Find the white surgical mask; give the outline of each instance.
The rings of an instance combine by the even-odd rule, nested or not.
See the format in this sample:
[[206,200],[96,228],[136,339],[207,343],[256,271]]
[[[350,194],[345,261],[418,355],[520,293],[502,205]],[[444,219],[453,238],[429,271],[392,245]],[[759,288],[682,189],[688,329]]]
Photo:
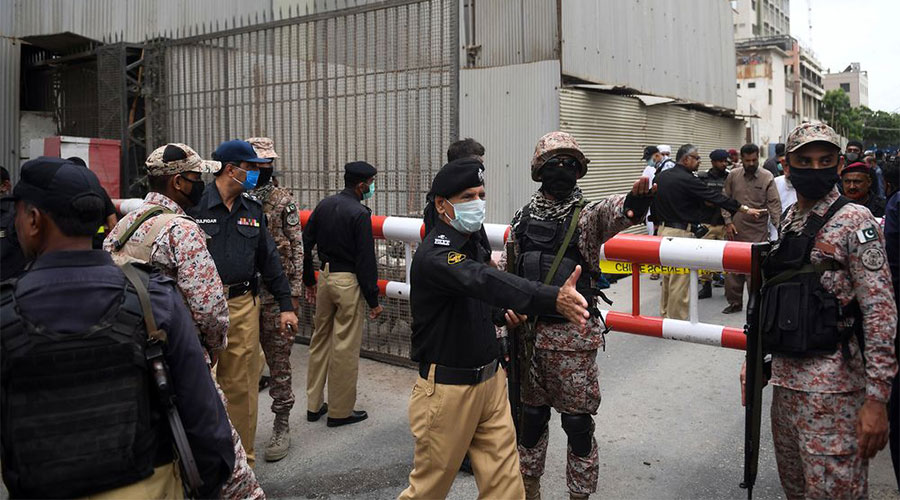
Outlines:
[[482,228],[485,219],[486,211],[486,201],[479,199],[474,200],[454,205],[448,201],[454,209],[455,214],[455,218],[450,221],[450,225],[459,232],[468,234],[472,234],[478,231]]

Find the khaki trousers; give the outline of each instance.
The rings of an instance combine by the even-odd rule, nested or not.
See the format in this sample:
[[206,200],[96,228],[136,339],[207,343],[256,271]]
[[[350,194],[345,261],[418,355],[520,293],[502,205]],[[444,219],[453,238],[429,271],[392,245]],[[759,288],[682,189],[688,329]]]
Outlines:
[[227,412],[240,437],[247,454],[247,462],[252,468],[255,464],[255,451],[254,446],[257,426],[258,388],[261,359],[259,337],[260,302],[251,292],[228,300],[230,324],[227,335],[227,348],[220,353],[215,370],[216,379],[227,399]]
[[[660,315],[664,318],[684,320],[689,319],[689,296],[690,274],[663,274],[661,281],[662,290],[661,292]],[[674,237],[693,238],[693,234],[686,230],[667,227],[664,223],[659,230],[659,236],[666,237]]]
[[362,329],[365,316],[364,303],[356,276],[352,273],[342,272],[329,273],[328,264],[319,274],[314,322],[316,327],[310,340],[307,385],[308,411],[317,412],[324,402],[324,392],[326,381],[328,385],[328,417],[333,418],[345,418],[351,415],[356,403],[359,356],[362,339]]
[[414,466],[409,478],[409,487],[400,494],[399,499],[430,499],[445,498],[467,452],[471,461],[480,498],[499,499],[523,499],[525,494],[521,473],[514,426],[507,396],[506,373],[502,368],[490,379],[477,385],[447,385],[434,383],[434,365],[427,380],[419,377],[412,391],[409,406],[410,427],[415,439]]
[[84,500],[129,500],[162,499],[179,500],[184,498],[182,482],[178,466],[174,463],[156,467],[151,476],[135,483],[108,491],[84,497]]
[[[714,240],[725,240],[725,225],[708,225],[709,232],[701,239]],[[706,282],[711,281],[714,276],[719,273],[699,273],[699,282]]]

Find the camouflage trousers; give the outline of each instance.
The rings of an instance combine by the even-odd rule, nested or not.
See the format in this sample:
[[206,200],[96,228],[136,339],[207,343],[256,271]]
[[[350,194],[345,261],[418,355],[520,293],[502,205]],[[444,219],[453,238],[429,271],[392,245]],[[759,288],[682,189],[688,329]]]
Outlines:
[[775,385],[771,410],[772,429],[777,465],[782,486],[788,499],[854,499],[867,498],[867,484],[868,462],[859,457],[856,427],[859,411],[864,401],[865,391],[842,393],[823,393],[796,391]]
[[[596,360],[597,351],[555,351],[536,348],[532,357],[527,386],[523,388],[522,403],[532,406],[550,406],[559,412],[573,415],[586,414],[595,415],[601,400]],[[599,473],[599,461],[597,440],[592,436],[591,452],[585,457],[576,456],[568,445],[566,475],[569,492],[587,494],[596,492]],[[548,443],[549,428],[545,428],[537,444],[532,448],[518,447],[522,475],[539,477],[543,475]]]
[[[247,455],[237,431],[229,420],[234,448],[235,460],[232,475],[223,486],[221,492],[221,498],[225,500],[234,500],[245,499],[264,500],[266,497],[254,473],[247,460]],[[214,379],[216,389],[223,404],[227,409],[227,400],[225,395],[218,384]]]
[[261,307],[260,328],[260,342],[270,371],[271,381],[269,393],[273,400],[271,407],[272,413],[290,413],[295,401],[291,386],[291,371],[290,358],[294,340],[293,334],[288,339],[280,334],[280,310],[278,304],[273,302],[269,303],[264,302]]

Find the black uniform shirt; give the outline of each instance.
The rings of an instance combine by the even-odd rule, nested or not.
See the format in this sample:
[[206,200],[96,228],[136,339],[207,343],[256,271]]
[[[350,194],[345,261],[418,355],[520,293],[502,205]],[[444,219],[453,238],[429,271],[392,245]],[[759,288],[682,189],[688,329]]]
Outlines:
[[349,272],[355,274],[363,296],[370,308],[378,307],[377,267],[371,221],[371,210],[361,202],[352,189],[345,189],[339,193],[325,198],[315,207],[303,232],[304,253],[303,280],[307,286],[312,286],[316,283],[312,249],[317,247],[319,259],[322,264],[328,263],[330,272]]
[[224,285],[234,285],[254,280],[258,269],[267,288],[277,300],[282,312],[293,311],[289,281],[283,272],[277,248],[267,228],[264,214],[261,203],[249,194],[243,194],[234,201],[230,213],[221,198],[217,187],[214,182],[207,185],[200,202],[188,212],[208,235],[207,245]]
[[494,307],[509,308],[525,314],[547,314],[555,312],[555,303],[559,288],[529,281],[509,273],[500,271],[485,264],[488,257],[481,244],[461,234],[440,220],[417,250],[412,261],[410,291],[412,322],[411,357],[413,361],[465,368],[482,366],[498,358],[501,353],[492,318]]
[[[718,191],[722,192],[729,173],[728,169],[718,169],[713,167],[705,172],[698,173],[698,177],[708,186]],[[721,210],[717,207],[707,202],[708,203],[704,203],[706,210],[703,218],[700,222],[706,223],[712,225],[724,225],[724,220],[721,214]]]
[[875,195],[871,190],[864,204],[854,201],[854,203],[864,206],[869,209],[873,216],[879,218],[884,217],[886,208],[886,202],[885,198]]
[[709,202],[718,207],[733,213],[739,211],[740,203],[724,195],[721,190],[716,190],[708,186],[692,172],[682,165],[678,163],[676,166],[659,174],[654,180],[657,185],[657,192],[652,204],[651,210],[655,217],[663,223],[702,223],[705,218],[705,212],[708,208],[704,202]]
[[[201,491],[203,497],[217,495],[219,488],[231,475],[235,458],[227,414],[213,384],[196,331],[194,321],[173,281],[154,273],[148,286],[154,317],[159,328],[167,332],[163,352],[169,371],[176,403],[204,485]],[[82,332],[100,322],[105,312],[121,297],[126,278],[107,252],[100,250],[86,251],[60,251],[42,255],[18,281],[16,287],[16,301],[23,316],[61,334]]]

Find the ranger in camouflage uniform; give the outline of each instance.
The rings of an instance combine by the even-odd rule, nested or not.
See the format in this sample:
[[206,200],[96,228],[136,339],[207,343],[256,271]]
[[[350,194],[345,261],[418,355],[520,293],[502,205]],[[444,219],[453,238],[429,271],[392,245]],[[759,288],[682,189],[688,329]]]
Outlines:
[[[809,257],[824,291],[836,297],[844,311],[852,310],[855,300],[860,310],[838,319],[837,325],[848,330],[862,326],[858,336],[852,336],[824,354],[792,355],[779,352],[780,344],[773,344],[772,376],[773,400],[771,411],[773,437],[779,474],[787,498],[867,498],[868,461],[887,443],[888,423],[886,407],[897,365],[894,349],[897,313],[891,290],[891,278],[886,261],[883,233],[879,225],[867,209],[850,203],[839,207],[815,235]],[[806,123],[794,129],[787,139],[787,175],[797,191],[798,201],[788,211],[780,226],[780,236],[772,255],[779,255],[779,248],[787,238],[797,234],[813,216],[824,219],[831,206],[841,198],[835,183],[840,160],[839,136],[825,124]],[[781,327],[783,320],[777,315],[771,323],[765,309],[769,294],[763,288],[763,334],[764,348],[768,330]],[[825,321],[810,330],[810,335],[824,335],[822,328],[830,323]],[[795,297],[790,300],[796,304],[807,303]]]
[[[651,202],[649,179],[638,180],[628,195],[616,195],[593,202],[586,201],[575,182],[586,174],[588,160],[572,136],[563,132],[552,132],[542,137],[536,146],[531,166],[532,179],[543,183],[529,203],[515,214],[509,238],[515,243],[516,262],[506,263],[506,254],[501,260],[501,266],[515,266],[516,274],[535,281],[544,281],[561,246],[576,210],[580,210],[574,233],[551,283],[564,282],[576,265],[582,265],[583,272],[576,288],[593,305],[594,277],[599,275],[599,249],[602,244],[618,232],[642,220]],[[522,389],[523,415],[518,449],[527,499],[540,498],[540,478],[543,472],[547,449],[550,406],[561,413],[562,427],[568,436],[567,483],[571,498],[586,498],[597,489],[599,462],[592,415],[596,414],[601,400],[596,362],[597,350],[605,343],[598,322],[591,319],[585,332],[556,316],[541,316],[528,321],[534,325],[534,344],[528,376]]]
[[[289,414],[294,404],[294,397],[291,387],[291,374],[290,357],[294,339],[291,333],[286,336],[279,333],[280,310],[277,301],[267,290],[263,289],[260,294],[261,305],[260,340],[270,371],[272,381],[269,393],[273,400],[271,408],[275,416],[273,433],[265,453],[265,460],[271,462],[280,460],[286,456],[290,445]],[[268,228],[277,247],[284,272],[290,282],[295,311],[299,311],[299,299],[303,291],[302,276],[303,247],[299,211],[288,189],[275,186],[270,180],[273,172],[272,163],[261,165],[259,180],[253,194],[262,202],[268,223]],[[247,139],[260,158],[278,159],[272,139],[264,137]]]
[[[205,184],[200,180],[200,173],[215,172],[220,168],[219,162],[205,161],[191,148],[183,144],[172,143],[154,150],[147,159],[146,164],[151,191],[140,207],[124,216],[107,236],[103,245],[117,263],[134,260],[150,263],[163,274],[174,280],[186,303],[197,326],[200,341],[210,361],[214,361],[226,344],[229,318],[223,285],[207,247],[205,234],[191,218],[185,214],[183,207],[192,207],[199,199]],[[247,454],[233,425],[231,430],[235,454],[235,462],[232,476],[222,488],[221,497],[225,499],[264,499],[265,495],[247,461]],[[217,383],[215,385],[223,404],[227,404],[224,394]],[[148,218],[144,215],[162,208],[164,213]],[[140,219],[145,219],[128,237],[124,237]]]

